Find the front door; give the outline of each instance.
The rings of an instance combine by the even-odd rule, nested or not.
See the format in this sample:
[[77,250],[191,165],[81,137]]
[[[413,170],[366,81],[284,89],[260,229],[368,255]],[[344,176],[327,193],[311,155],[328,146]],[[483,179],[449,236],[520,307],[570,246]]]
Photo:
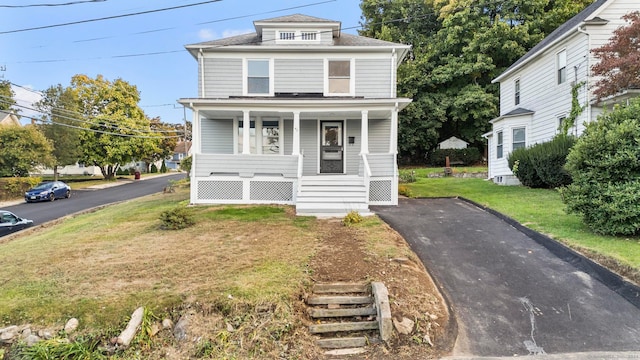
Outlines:
[[343,135],[343,121],[321,121],[320,158],[320,173],[337,173],[342,174],[344,171],[344,158]]

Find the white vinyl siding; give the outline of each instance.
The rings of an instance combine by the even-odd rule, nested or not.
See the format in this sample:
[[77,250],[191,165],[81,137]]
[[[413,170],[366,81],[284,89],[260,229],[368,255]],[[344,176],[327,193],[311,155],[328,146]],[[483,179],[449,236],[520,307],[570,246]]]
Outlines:
[[356,59],[355,64],[355,95],[372,98],[387,98],[392,96],[392,72],[389,58],[382,58],[380,59]]
[[274,71],[275,93],[322,93],[324,84],[323,73],[323,59],[274,59],[274,65],[275,69]]
[[[205,94],[202,94],[202,76],[198,76],[199,82],[199,97],[216,98],[226,98],[230,96],[242,96],[243,92],[242,89],[243,85],[242,74],[242,59],[236,58],[227,58],[223,59],[215,58],[204,58],[204,68],[205,74],[204,78]],[[200,72],[203,67],[199,67]]]
[[[351,119],[346,121],[346,137],[344,147],[344,151],[346,164],[346,173],[349,175],[357,175],[359,171],[361,143],[361,119]],[[354,144],[348,144],[348,138],[352,136],[354,137]]]

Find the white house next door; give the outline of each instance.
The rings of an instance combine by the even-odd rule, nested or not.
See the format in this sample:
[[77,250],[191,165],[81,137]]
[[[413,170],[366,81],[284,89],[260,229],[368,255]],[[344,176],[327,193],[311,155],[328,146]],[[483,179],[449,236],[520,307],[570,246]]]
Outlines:
[[344,134],[342,121],[321,121],[320,125],[321,129],[320,140],[320,173],[333,173],[342,174],[344,171],[344,151],[343,140]]

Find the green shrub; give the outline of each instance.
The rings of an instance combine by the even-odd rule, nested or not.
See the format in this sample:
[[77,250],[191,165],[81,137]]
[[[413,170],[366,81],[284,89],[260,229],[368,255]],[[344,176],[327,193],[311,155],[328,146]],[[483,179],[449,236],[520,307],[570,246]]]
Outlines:
[[508,158],[508,165],[511,170],[518,179],[522,185],[533,188],[541,188],[545,187],[545,183],[540,178],[537,173],[534,161],[528,148],[520,148],[511,152]]
[[0,179],[0,200],[6,200],[20,198],[24,196],[24,192],[29,189],[33,187],[42,181],[42,177],[11,177]]
[[399,173],[399,183],[413,183],[416,181],[416,177],[415,170],[400,170]]
[[356,210],[350,212],[344,217],[342,223],[346,226],[362,222],[364,219],[361,214],[360,215]]
[[153,173],[158,173],[158,167],[154,164],[152,164],[150,168],[150,172]]
[[559,135],[550,141],[542,143],[536,144],[528,148],[520,148],[515,150],[509,155],[508,164],[512,171],[523,185],[534,188],[555,188],[568,185],[572,182],[571,176],[564,168],[567,156],[571,148],[575,143],[575,137],[566,135]]
[[612,112],[601,115],[597,121],[588,124],[583,134],[572,149],[567,159],[566,167],[574,182],[560,191],[568,212],[581,215],[585,224],[595,233],[609,235],[640,235],[640,100],[635,100],[626,106],[616,106]]
[[446,166],[446,157],[449,156],[450,163],[454,163],[466,165],[472,165],[478,162],[481,158],[480,151],[476,148],[470,147],[472,148],[456,149],[436,149],[431,152],[428,157],[430,165],[435,166]]
[[166,160],[163,160],[160,168],[160,173],[167,173],[168,169],[167,171],[167,167],[165,161]]
[[176,208],[162,212],[160,218],[162,224],[161,228],[169,230],[177,230],[186,228],[191,226],[195,224],[194,216],[191,211],[187,207],[183,206],[176,207]]
[[188,173],[190,173],[192,164],[192,156],[189,156],[181,160],[180,165],[180,169]]

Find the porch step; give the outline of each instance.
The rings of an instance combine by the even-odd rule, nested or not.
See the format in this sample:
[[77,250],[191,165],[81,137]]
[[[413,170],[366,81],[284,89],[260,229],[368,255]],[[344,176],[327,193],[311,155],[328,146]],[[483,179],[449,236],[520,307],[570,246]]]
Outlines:
[[[352,354],[366,352],[366,346],[388,339],[389,335],[386,321],[390,321],[390,313],[379,310],[388,308],[388,298],[385,291],[380,291],[381,288],[386,289],[381,283],[366,284],[362,283],[326,283],[324,284],[316,284],[313,289],[313,294],[307,297],[306,302],[308,307],[307,312],[313,321],[309,326],[309,332],[317,337],[317,345],[327,350],[326,355]],[[383,329],[388,333],[382,334]]]
[[366,187],[363,178],[351,175],[321,175],[303,177],[300,181],[300,185],[296,200],[296,211],[298,215],[308,216],[329,217],[342,217],[352,211],[357,211],[364,215],[370,214],[368,206],[368,196]]

